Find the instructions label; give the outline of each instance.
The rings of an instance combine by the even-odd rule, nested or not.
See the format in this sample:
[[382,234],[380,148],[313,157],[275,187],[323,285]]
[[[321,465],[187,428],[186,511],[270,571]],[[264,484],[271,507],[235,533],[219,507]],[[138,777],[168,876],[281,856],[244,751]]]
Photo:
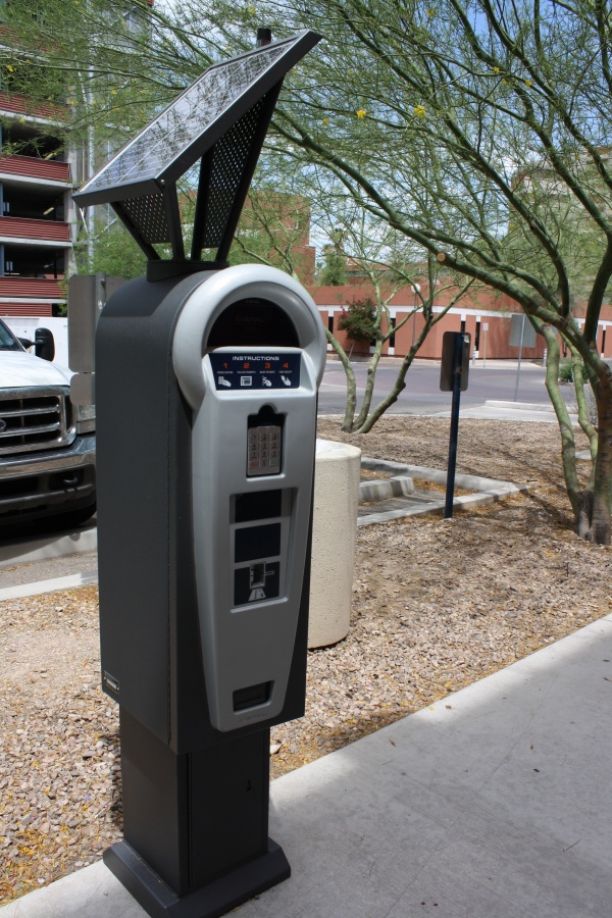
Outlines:
[[211,352],[209,356],[217,390],[282,389],[300,387],[300,368],[301,358],[299,354],[259,353],[254,354],[246,351],[231,353],[219,353]]

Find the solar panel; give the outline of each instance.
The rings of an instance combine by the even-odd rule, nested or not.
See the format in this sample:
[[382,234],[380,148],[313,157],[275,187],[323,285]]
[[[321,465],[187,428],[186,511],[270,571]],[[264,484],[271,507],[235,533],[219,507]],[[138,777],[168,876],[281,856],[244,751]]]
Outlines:
[[320,36],[306,29],[292,38],[272,43],[209,68],[130,142],[117,153],[74,197],[80,206],[98,203],[118,202],[159,193],[167,181],[175,181],[252,107],[262,95],[281,80],[289,69],[316,44]]

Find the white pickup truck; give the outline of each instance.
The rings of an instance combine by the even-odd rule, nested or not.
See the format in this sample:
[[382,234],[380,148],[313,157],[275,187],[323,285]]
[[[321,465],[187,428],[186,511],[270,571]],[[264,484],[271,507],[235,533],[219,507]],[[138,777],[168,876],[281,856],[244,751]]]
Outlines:
[[[0,534],[9,527],[50,516],[59,517],[62,525],[79,525],[95,512],[95,422],[91,414],[73,406],[70,399],[70,372],[28,352],[6,325],[0,319]],[[48,332],[39,339],[48,344],[51,337]]]

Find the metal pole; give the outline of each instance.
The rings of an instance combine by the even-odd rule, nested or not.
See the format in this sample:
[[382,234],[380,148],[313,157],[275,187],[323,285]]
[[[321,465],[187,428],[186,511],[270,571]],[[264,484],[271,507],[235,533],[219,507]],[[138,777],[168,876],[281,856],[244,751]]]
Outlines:
[[453,517],[453,502],[455,478],[458,437],[462,369],[464,349],[464,334],[458,334],[455,338],[453,360],[453,382],[451,416],[449,451],[446,496],[444,519]]
[[526,317],[524,313],[522,316],[520,336],[519,350],[514,396],[514,401],[518,401],[518,395],[520,374],[522,353]]

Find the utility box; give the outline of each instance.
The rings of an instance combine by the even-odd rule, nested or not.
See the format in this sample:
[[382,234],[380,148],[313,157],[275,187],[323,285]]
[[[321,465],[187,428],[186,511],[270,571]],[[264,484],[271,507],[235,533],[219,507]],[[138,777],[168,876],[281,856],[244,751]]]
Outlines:
[[77,373],[92,375],[95,371],[95,336],[98,318],[106,302],[119,288],[125,282],[124,278],[99,273],[87,275],[73,275],[69,280],[68,288],[69,356],[69,368]]
[[82,429],[93,433],[95,429],[95,338],[98,319],[105,304],[112,295],[125,282],[124,278],[99,273],[90,275],[73,275],[69,281],[68,306],[68,336],[69,366],[74,373],[70,382],[70,400],[79,415],[79,422]]

